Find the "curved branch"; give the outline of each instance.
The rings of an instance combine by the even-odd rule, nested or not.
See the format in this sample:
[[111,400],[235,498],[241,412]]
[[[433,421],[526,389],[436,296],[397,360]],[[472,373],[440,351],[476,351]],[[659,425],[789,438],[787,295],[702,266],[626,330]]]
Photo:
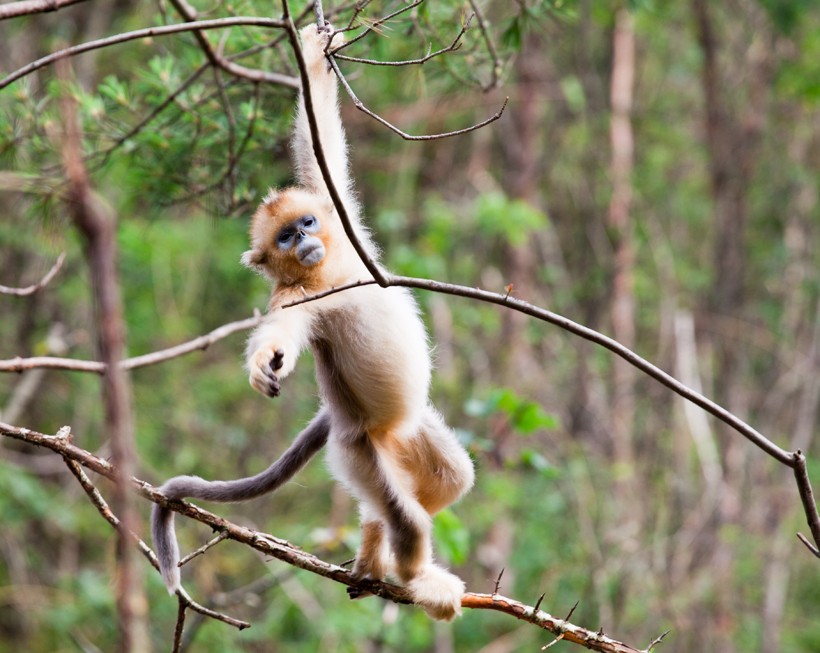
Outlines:
[[38,283],[25,287],[19,288],[0,285],[0,294],[12,295],[20,297],[32,295],[40,290],[44,287],[54,278],[61,268],[66,256],[65,251],[59,255],[57,260],[50,270],[46,274]]
[[357,109],[368,115],[404,139],[410,141],[424,141],[442,139],[460,135],[479,129],[499,119],[502,115],[509,101],[509,96],[505,99],[500,109],[490,117],[469,127],[457,130],[435,134],[421,135],[410,135],[366,107],[356,95],[339,68],[333,56],[330,56],[330,61],[334,71]]
[[[257,69],[252,69],[236,63],[225,57],[210,44],[202,29],[195,29],[194,35],[208,60],[215,68],[224,70],[230,74],[257,82],[268,82],[276,84],[282,84],[282,79],[286,76]],[[192,23],[196,21],[198,17],[197,11],[185,0],[171,0],[171,2],[180,15],[188,22]],[[298,88],[298,84],[295,78],[288,77],[290,83],[284,85]]]
[[[199,21],[139,29],[65,48],[41,58],[13,72],[0,81],[0,89],[4,88],[15,81],[62,58],[75,56],[82,53],[137,39],[179,33],[189,31],[219,29],[238,25],[259,26],[273,28],[286,27],[282,20],[245,16],[247,17],[233,17]],[[264,81],[298,89],[298,82],[295,78],[281,74],[258,71],[258,77],[247,77],[256,81]]]
[[85,1],[86,0],[20,0],[16,2],[10,2],[0,5],[0,20],[22,16],[31,15],[41,13],[57,11],[62,8]]
[[[204,350],[216,342],[238,331],[248,330],[253,328],[261,322],[262,316],[258,314],[250,318],[225,324],[204,335],[166,349],[123,360],[120,365],[125,371],[160,363],[199,350]],[[61,369],[70,371],[89,372],[100,374],[104,374],[107,368],[104,362],[44,356],[27,358],[17,358],[0,361],[0,372],[21,372],[32,369],[39,368]]]

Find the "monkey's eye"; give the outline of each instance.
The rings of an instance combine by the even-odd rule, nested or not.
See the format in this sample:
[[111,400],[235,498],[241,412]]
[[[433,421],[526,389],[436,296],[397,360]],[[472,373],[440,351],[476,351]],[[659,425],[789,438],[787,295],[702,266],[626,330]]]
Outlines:
[[300,218],[301,227],[309,232],[313,233],[318,230],[319,226],[319,220],[315,216],[311,215],[305,215]]
[[293,232],[288,230],[284,230],[278,235],[277,240],[278,245],[287,245],[293,236]]

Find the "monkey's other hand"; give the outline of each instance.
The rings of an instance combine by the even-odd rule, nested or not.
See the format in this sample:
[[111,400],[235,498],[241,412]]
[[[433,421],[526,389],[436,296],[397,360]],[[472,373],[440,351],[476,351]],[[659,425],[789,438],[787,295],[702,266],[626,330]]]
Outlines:
[[269,397],[278,397],[281,389],[280,383],[275,371],[281,369],[283,365],[284,352],[281,348],[265,347],[256,351],[249,362],[250,373],[249,378],[250,385],[260,393]]
[[[306,26],[299,32],[303,46],[303,54],[307,68],[317,72],[329,73],[331,69],[330,63],[326,59],[325,52],[326,48],[331,50],[345,42],[343,34],[339,33],[334,34],[334,28],[327,22],[321,29],[314,23]],[[332,38],[332,43],[329,48],[327,47]]]

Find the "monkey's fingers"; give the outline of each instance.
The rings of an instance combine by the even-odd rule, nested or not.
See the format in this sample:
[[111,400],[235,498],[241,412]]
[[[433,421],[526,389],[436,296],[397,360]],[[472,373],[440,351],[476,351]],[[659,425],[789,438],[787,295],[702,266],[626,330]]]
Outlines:
[[277,397],[280,395],[281,387],[278,377],[274,374],[272,370],[265,370],[263,383],[264,393],[270,397]]
[[271,370],[279,370],[283,365],[284,351],[281,349],[277,349],[274,353],[274,355],[270,362],[270,366]]

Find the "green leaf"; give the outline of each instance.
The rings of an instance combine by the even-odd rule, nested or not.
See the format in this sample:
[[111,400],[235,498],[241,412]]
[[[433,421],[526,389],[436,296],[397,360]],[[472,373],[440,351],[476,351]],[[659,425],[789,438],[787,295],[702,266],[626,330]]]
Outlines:
[[433,535],[435,539],[437,553],[448,562],[454,564],[462,564],[468,559],[470,548],[470,536],[469,531],[451,509],[446,509],[434,516]]

